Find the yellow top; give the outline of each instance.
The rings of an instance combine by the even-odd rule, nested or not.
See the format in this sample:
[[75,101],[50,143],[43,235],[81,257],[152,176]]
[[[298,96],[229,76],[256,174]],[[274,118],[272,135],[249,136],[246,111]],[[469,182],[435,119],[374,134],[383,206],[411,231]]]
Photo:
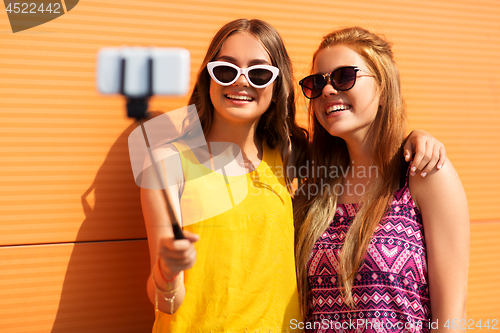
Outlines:
[[[203,333],[214,332],[293,332],[297,322],[302,322],[299,307],[294,260],[293,239],[294,235],[291,199],[285,186],[281,156],[278,150],[272,150],[264,144],[262,161],[255,170],[245,175],[225,177],[201,165],[186,145],[174,143],[180,154],[185,182],[180,204],[183,222],[186,230],[200,235],[200,240],[196,243],[197,259],[193,268],[186,271],[184,276],[186,291],[184,302],[173,316],[158,311],[152,332],[198,332]],[[214,208],[219,201],[227,201],[228,195],[234,207],[224,211]],[[217,210],[219,214],[199,222],[195,219],[213,215]],[[247,183],[243,191],[239,185]],[[202,215],[204,210],[209,213]]]

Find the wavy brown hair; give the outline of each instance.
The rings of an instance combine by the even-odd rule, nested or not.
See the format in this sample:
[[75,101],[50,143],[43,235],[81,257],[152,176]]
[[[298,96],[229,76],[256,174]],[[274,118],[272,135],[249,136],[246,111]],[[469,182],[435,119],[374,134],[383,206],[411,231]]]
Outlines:
[[[360,209],[348,231],[339,259],[339,282],[345,302],[352,307],[354,306],[352,290],[355,277],[362,264],[374,231],[386,211],[395,191],[399,186],[400,175],[403,159],[402,149],[404,138],[406,119],[406,108],[402,97],[399,72],[393,57],[390,43],[380,36],[359,27],[351,27],[334,31],[324,37],[313,57],[313,67],[319,51],[331,46],[342,45],[349,47],[362,57],[378,84],[380,94],[380,104],[376,117],[367,134],[374,141],[373,162],[378,169],[378,176],[369,183],[368,189],[362,199]],[[345,141],[328,133],[316,119],[310,102],[309,108],[312,137],[312,143],[309,150],[311,162],[319,172],[306,180],[305,186],[312,184],[328,184],[317,196],[311,199],[301,196],[295,201],[296,225],[296,259],[299,290],[302,312],[306,315],[308,293],[307,266],[314,244],[330,225],[336,210],[338,199],[334,192],[327,189],[334,189],[336,184],[342,184],[342,175],[336,178],[328,178],[327,168],[334,166],[347,168],[349,164],[349,154]]]
[[[266,112],[260,118],[256,131],[256,135],[261,141],[265,141],[271,149],[279,148],[283,158],[283,165],[289,165],[293,145],[293,162],[301,164],[305,157],[305,150],[308,140],[306,131],[298,126],[295,121],[296,114],[293,71],[291,61],[279,33],[267,22],[256,19],[238,19],[225,24],[213,37],[199,71],[193,92],[189,100],[189,104],[195,104],[198,111],[201,125],[206,136],[209,131],[213,122],[214,108],[210,98],[210,88],[211,80],[206,65],[214,60],[226,39],[234,33],[243,32],[250,33],[257,38],[266,50],[271,60],[273,66],[279,68],[280,72],[275,82],[273,93],[273,101]],[[291,176],[288,168],[284,168],[284,172],[289,191],[291,190]]]

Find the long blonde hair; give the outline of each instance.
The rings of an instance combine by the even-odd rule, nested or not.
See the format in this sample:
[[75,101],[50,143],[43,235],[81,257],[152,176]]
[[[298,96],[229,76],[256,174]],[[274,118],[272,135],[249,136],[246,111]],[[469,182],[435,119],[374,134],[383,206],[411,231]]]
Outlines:
[[[403,159],[402,146],[404,138],[406,119],[406,110],[401,91],[399,73],[393,57],[390,43],[380,36],[359,27],[351,27],[334,31],[324,37],[313,57],[313,66],[319,51],[334,45],[345,45],[360,54],[374,76],[380,89],[380,105],[374,122],[368,133],[374,140],[373,162],[378,169],[378,177],[371,181],[361,203],[361,207],[348,231],[339,259],[339,281],[345,303],[353,307],[352,287],[358,271],[362,264],[374,231],[386,211],[394,192],[399,186],[399,177]],[[296,248],[296,260],[301,309],[306,315],[308,290],[307,266],[314,244],[330,225],[336,210],[338,199],[333,190],[336,184],[342,184],[342,174],[335,178],[329,177],[327,170],[330,166],[346,168],[349,164],[349,154],[345,141],[328,133],[317,120],[310,102],[309,107],[311,130],[313,134],[309,151],[311,163],[317,171],[305,181],[305,188],[309,189],[311,184],[325,185],[317,196],[311,198],[303,194],[295,200]]]
[[[274,27],[264,21],[256,19],[237,19],[226,24],[216,33],[211,42],[200,68],[192,95],[189,100],[189,104],[196,104],[202,128],[206,135],[210,129],[213,121],[214,107],[210,98],[210,84],[211,80],[206,65],[214,60],[226,39],[233,34],[239,32],[249,32],[259,40],[268,53],[273,66],[279,67],[280,73],[275,82],[273,93],[273,101],[268,109],[262,116],[258,124],[256,134],[259,139],[266,142],[271,149],[279,148],[282,154],[284,166],[288,164],[293,146],[295,160],[301,163],[305,158],[305,151],[308,140],[307,131],[299,127],[295,121],[296,114],[292,64],[281,37]],[[291,177],[288,173],[288,168],[283,168],[287,185],[291,185]],[[286,187],[291,191],[291,186]]]

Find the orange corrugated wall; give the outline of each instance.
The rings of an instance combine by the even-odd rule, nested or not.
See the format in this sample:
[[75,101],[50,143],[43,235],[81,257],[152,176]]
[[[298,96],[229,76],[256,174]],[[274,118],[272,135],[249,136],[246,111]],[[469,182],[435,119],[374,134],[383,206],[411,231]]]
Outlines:
[[[134,183],[127,150],[127,136],[135,126],[125,115],[123,99],[116,97],[103,97],[96,92],[94,78],[96,53],[100,47],[130,45],[188,48],[192,56],[192,77],[196,73],[210,39],[222,24],[237,17],[260,18],[272,23],[281,33],[294,63],[296,80],[309,73],[311,56],[322,35],[339,26],[360,25],[384,34],[393,42],[410,116],[409,128],[424,128],[445,143],[448,155],[461,177],[469,200],[472,233],[467,316],[475,323],[500,319],[500,179],[498,171],[500,157],[500,2],[492,0],[295,1],[225,1],[155,0],[143,1],[113,0],[99,1],[83,0],[67,14],[43,25],[13,35],[4,7],[0,8],[0,332],[148,332],[151,328],[154,313],[145,292],[149,261],[138,191]],[[168,111],[185,105],[187,98],[153,98],[150,109]],[[300,122],[306,124],[305,100],[299,95]]]

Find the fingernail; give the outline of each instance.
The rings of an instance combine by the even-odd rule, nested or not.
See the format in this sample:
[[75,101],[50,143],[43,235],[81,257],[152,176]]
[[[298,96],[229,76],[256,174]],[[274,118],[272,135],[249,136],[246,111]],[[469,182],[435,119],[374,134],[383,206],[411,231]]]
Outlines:
[[441,169],[442,167],[442,165],[440,163],[437,167],[437,169]]
[[406,156],[405,154],[405,158],[408,162],[410,156],[408,153]]
[[416,171],[416,167],[414,165],[411,169],[412,172],[415,172]]
[[417,174],[414,172],[409,173],[412,175],[410,176],[415,176]]
[[423,177],[424,177],[428,174],[426,172],[422,172],[421,175]]

